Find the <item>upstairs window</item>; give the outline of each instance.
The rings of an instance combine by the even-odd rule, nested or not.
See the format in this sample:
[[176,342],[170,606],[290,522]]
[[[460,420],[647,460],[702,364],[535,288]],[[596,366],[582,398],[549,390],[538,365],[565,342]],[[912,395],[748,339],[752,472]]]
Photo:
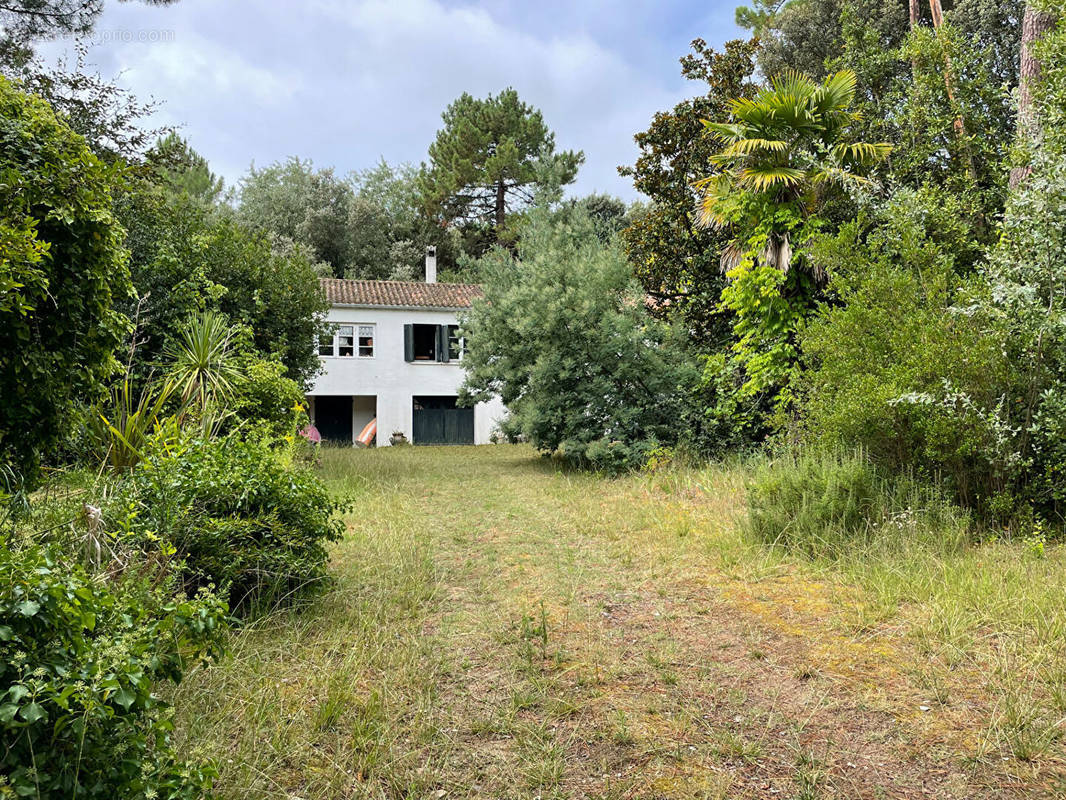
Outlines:
[[462,341],[458,334],[458,325],[408,324],[404,326],[404,356],[406,361],[413,363],[436,362],[447,362],[460,359],[462,351]]
[[321,334],[319,337],[319,343],[318,350],[320,356],[332,357],[334,354],[336,330],[332,330],[327,334]]
[[337,343],[337,357],[352,357],[355,351],[354,344],[354,326],[342,326],[338,326],[336,339]]
[[462,339],[459,334],[459,325],[447,325],[448,356],[450,360],[459,360],[463,353],[464,348]]
[[410,361],[439,361],[438,353],[439,325],[415,324],[408,327],[412,328],[412,348]]
[[374,354],[375,325],[335,325],[332,335],[319,339],[319,356],[349,358],[357,356],[361,358],[372,358]]
[[358,328],[358,356],[362,358],[372,358],[374,355],[374,325],[360,325]]

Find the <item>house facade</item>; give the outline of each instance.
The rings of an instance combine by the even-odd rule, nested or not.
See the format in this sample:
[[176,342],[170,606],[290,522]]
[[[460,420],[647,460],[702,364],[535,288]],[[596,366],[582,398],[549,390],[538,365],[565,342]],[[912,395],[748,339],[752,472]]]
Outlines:
[[464,409],[457,406],[458,390],[463,381],[463,343],[458,334],[458,314],[482,293],[478,285],[436,283],[433,254],[427,256],[427,282],[415,282],[324,279],[320,282],[331,307],[327,318],[333,335],[318,344],[323,369],[308,394],[311,418],[325,441],[354,444],[368,422],[377,419],[376,445],[387,446],[393,433],[400,433],[413,444],[488,444],[506,411],[498,399]]

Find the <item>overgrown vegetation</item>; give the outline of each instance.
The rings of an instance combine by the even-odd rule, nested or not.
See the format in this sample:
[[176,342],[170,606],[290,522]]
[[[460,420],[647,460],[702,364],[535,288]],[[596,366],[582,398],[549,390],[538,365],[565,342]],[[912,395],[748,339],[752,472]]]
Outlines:
[[324,581],[328,544],[340,537],[339,523],[331,516],[338,506],[309,471],[294,468],[269,445],[232,436],[215,440],[186,440],[149,450],[116,492],[104,510],[115,537],[132,540],[138,548],[175,564],[185,591],[190,594],[208,586],[227,599],[232,610],[272,607]]
[[[753,38],[714,50],[698,38],[680,64],[699,94],[654,117],[626,174],[652,203],[629,205],[605,195],[563,199],[584,155],[559,151],[543,115],[511,90],[452,102],[422,167],[384,163],[347,177],[297,157],[252,170],[230,190],[184,138],[145,127],[150,108],[83,67],[44,69],[32,51],[41,38],[91,31],[101,4],[43,0],[0,10],[0,461],[0,796],[192,798],[227,796],[461,795],[626,796],[870,795],[1061,796],[1066,685],[1062,533],[1066,524],[1066,10],[1060,1],[758,0],[736,14]],[[530,458],[530,449],[325,454],[322,484],[301,431],[326,307],[317,277],[418,280],[425,246],[436,245],[444,277],[482,282],[485,292],[463,321],[466,402],[501,396],[511,413],[502,433],[555,460]],[[351,490],[366,510],[342,543],[343,494]]]
[[[871,477],[876,505],[889,497],[896,511],[874,535],[853,536],[801,554],[757,540],[746,532],[745,482],[775,468],[761,461],[692,467],[675,464],[609,479],[539,459],[529,446],[325,450],[321,473],[334,492],[355,495],[348,536],[335,549],[334,585],[305,614],[277,613],[239,631],[224,662],[183,682],[174,696],[178,742],[190,752],[219,757],[218,794],[226,799],[297,793],[307,800],[404,790],[423,796],[638,796],[760,798],[771,788],[788,797],[896,797],[928,790],[945,797],[1054,798],[1061,780],[1063,692],[1063,550],[1037,537],[971,541],[964,515]],[[841,454],[803,468],[807,494],[848,486],[869,463]]]

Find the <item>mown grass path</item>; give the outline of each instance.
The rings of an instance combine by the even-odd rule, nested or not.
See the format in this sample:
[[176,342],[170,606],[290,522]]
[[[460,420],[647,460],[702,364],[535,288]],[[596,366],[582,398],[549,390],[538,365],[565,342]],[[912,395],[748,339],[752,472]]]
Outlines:
[[988,731],[999,702],[975,657],[948,661],[921,647],[905,609],[884,609],[853,584],[829,579],[745,541],[736,524],[742,509],[741,473],[722,469],[609,479],[557,470],[525,447],[417,448],[326,453],[323,475],[356,502],[345,541],[335,549],[333,589],[306,609],[272,616],[234,637],[232,657],[181,687],[179,733],[190,751],[220,759],[222,795],[234,798],[724,798],[1039,797],[1061,792],[1062,751],[1057,737],[1027,762],[1006,751]]

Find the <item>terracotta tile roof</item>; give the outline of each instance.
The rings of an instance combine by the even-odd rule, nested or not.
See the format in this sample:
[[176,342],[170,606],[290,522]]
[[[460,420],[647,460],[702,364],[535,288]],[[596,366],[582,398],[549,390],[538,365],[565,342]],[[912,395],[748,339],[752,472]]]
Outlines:
[[476,284],[459,284],[389,281],[356,280],[324,278],[319,281],[330,304],[342,305],[407,307],[418,308],[469,308],[473,299],[482,295],[482,288]]

